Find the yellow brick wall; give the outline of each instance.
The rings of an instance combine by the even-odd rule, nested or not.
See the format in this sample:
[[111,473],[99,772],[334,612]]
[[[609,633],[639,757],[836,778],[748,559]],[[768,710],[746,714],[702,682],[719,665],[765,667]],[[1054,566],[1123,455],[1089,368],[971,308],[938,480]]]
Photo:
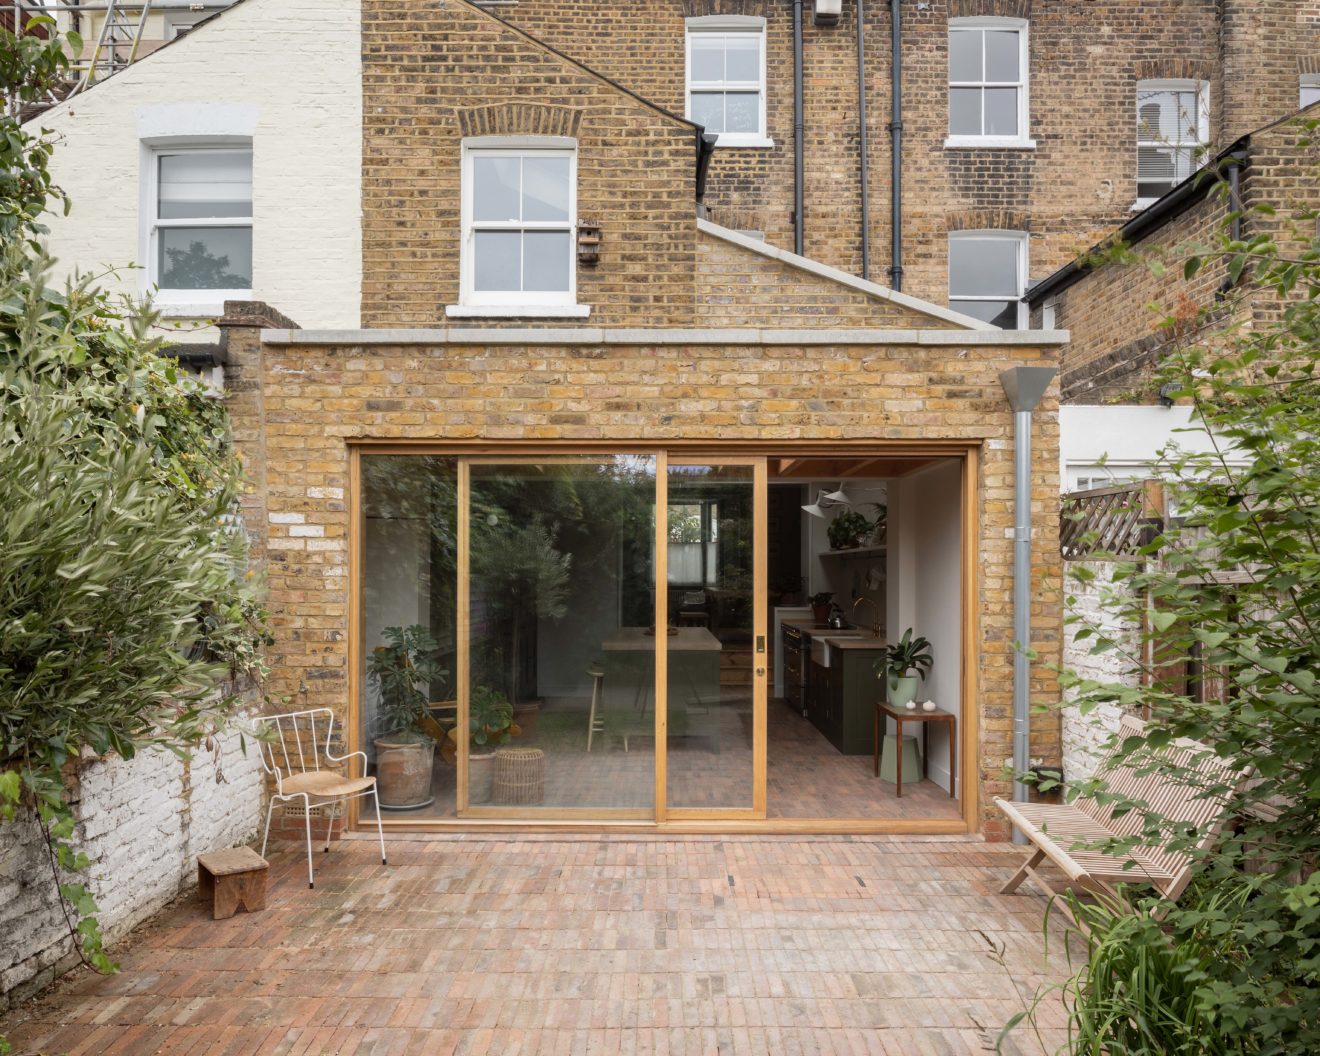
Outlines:
[[[259,345],[256,329],[231,329],[230,371],[236,432],[254,483],[246,508],[250,529],[265,541],[266,573],[277,642],[271,653],[270,695],[335,708],[342,716],[348,697],[348,528],[350,512],[348,440],[367,437],[430,440],[589,441],[609,450],[614,443],[708,440],[714,450],[727,441],[966,440],[981,446],[976,552],[980,594],[974,599],[981,637],[968,648],[979,673],[980,755],[981,802],[1008,791],[1001,770],[1011,750],[1012,419],[997,378],[1007,365],[1057,363],[1057,349],[1001,346],[691,346],[593,345],[371,346]],[[1060,569],[1057,542],[1058,453],[1057,402],[1051,394],[1037,415],[1033,478],[1036,524],[1032,605],[1037,647],[1033,700],[1056,700],[1059,687],[1046,665],[1059,659]],[[1033,754],[1057,761],[1060,735],[1053,719],[1035,719]],[[984,810],[984,831],[1000,838],[1006,831],[991,809]]]

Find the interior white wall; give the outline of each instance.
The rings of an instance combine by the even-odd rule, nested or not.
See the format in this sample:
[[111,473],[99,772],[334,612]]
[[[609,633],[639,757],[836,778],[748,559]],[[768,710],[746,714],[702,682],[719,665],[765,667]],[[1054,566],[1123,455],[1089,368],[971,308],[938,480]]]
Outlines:
[[[930,699],[962,720],[962,544],[961,464],[954,459],[890,483],[887,599],[888,639],[895,642],[908,627],[931,642],[934,663],[928,677],[919,687],[917,700]],[[930,757],[926,760],[927,776],[946,790],[950,787],[948,729],[938,725],[930,731]]]
[[[865,626],[870,624],[874,617],[872,610],[864,605],[854,613],[853,606],[858,597],[868,597],[877,606],[881,619],[886,615],[886,592],[883,583],[877,591],[867,586],[867,571],[876,564],[884,575],[887,571],[883,557],[857,558],[819,557],[822,552],[829,550],[828,525],[843,508],[827,510],[827,518],[818,518],[804,512],[804,559],[807,569],[808,595],[821,591],[830,591],[850,622]],[[885,480],[872,480],[843,481],[846,492],[853,500],[853,509],[874,520],[875,512],[870,503],[886,504],[888,500],[888,485]],[[822,489],[832,491],[839,486],[839,480],[811,482],[808,490],[813,501]]]

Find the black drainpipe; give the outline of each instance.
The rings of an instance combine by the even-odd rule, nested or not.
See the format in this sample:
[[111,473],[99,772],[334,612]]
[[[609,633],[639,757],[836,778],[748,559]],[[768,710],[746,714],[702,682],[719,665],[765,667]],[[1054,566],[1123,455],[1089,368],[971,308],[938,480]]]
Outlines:
[[856,0],[856,20],[858,83],[859,154],[860,160],[859,176],[861,196],[861,227],[862,279],[870,279],[869,192],[868,163],[869,145],[866,112],[866,84],[864,30],[864,0]]
[[891,288],[901,292],[903,271],[902,262],[902,127],[901,64],[901,23],[900,0],[891,0],[891,121],[889,127],[891,138],[891,265],[889,269]]
[[803,140],[804,132],[803,73],[802,0],[794,0],[793,15],[793,53],[794,157],[794,238],[795,254],[804,256],[804,219],[803,215],[804,189],[803,165],[804,153]]

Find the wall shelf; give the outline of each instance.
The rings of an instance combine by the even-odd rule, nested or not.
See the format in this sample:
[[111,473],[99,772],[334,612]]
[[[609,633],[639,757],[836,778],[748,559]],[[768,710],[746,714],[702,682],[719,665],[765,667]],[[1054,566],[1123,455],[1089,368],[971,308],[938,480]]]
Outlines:
[[824,558],[828,557],[845,559],[850,558],[881,557],[886,554],[886,545],[859,547],[849,549],[829,550],[820,552],[818,556]]

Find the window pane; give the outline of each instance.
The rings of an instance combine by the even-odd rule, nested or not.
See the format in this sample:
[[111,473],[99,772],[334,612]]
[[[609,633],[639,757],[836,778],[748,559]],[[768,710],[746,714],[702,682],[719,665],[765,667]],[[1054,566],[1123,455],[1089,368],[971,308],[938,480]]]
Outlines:
[[949,75],[951,81],[982,81],[982,31],[950,31],[949,38]]
[[1320,83],[1314,84],[1302,84],[1300,88],[1300,106],[1304,108],[1320,101]]
[[523,160],[523,219],[530,221],[556,221],[569,219],[569,197],[570,159],[563,156],[546,156],[528,155]]
[[524,233],[523,256],[523,290],[537,292],[565,292],[569,291],[570,233],[557,232],[528,232]]
[[160,288],[181,290],[222,289],[246,290],[252,287],[252,230],[250,226],[241,227],[161,228],[158,232],[158,273]]
[[1019,82],[1020,41],[1018,31],[986,31],[985,36],[985,45],[986,81]]
[[986,88],[985,93],[985,126],[984,130],[986,135],[1012,136],[1018,133],[1018,89]]
[[484,155],[474,155],[473,160],[473,218],[478,221],[506,221],[519,219],[519,176],[520,158]]
[[997,238],[975,239],[953,238],[949,244],[949,293],[954,296],[1006,296],[1015,298],[1020,296],[1018,266],[1019,243],[1015,240]]
[[520,232],[493,232],[485,231],[474,234],[474,290],[487,292],[516,291],[520,289]]
[[1140,142],[1193,143],[1199,141],[1198,99],[1196,91],[1158,91],[1154,92],[1139,92],[1137,101],[1138,123],[1138,138]]
[[993,301],[955,301],[951,306],[954,310],[1005,329],[1017,329],[1018,302],[1014,300],[995,300]]
[[980,135],[982,130],[981,125],[981,88],[951,88],[949,101],[950,135]]
[[759,83],[761,72],[760,53],[761,39],[760,34],[743,33],[726,38],[727,43],[725,76],[728,81],[755,82]]
[[162,219],[236,217],[250,217],[252,213],[252,152],[193,151],[188,153],[161,155],[158,159],[158,216]]
[[700,33],[690,36],[690,79],[695,82],[719,82],[724,80],[725,52],[724,37],[717,35]]
[[716,133],[724,131],[724,94],[717,92],[695,92],[691,94],[690,114],[691,120],[705,127],[707,132]]
[[760,132],[759,107],[759,93],[728,93],[725,97],[725,126],[722,131],[732,133],[756,133]]

